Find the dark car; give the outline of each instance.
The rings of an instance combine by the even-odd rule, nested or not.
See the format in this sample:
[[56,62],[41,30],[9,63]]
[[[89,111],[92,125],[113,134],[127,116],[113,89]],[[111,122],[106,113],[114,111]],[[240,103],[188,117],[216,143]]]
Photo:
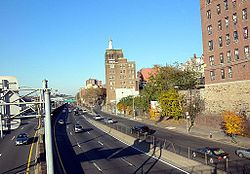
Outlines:
[[136,134],[140,133],[138,134],[149,134],[150,132],[150,130],[148,126],[143,125],[141,126],[135,126],[131,128],[131,133],[133,134],[137,133]]
[[18,145],[28,144],[29,138],[27,134],[26,133],[22,133],[18,135],[15,142],[17,146]]
[[193,158],[200,157],[205,158],[205,156],[207,156],[207,160],[211,163],[213,163],[221,161],[229,158],[229,154],[225,152],[225,151],[220,148],[215,148],[203,147],[205,148],[200,148],[193,150],[192,155]]

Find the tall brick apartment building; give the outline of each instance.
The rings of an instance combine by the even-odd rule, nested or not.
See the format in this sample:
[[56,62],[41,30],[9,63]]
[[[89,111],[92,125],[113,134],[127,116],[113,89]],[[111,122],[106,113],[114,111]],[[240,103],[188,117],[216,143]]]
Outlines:
[[207,102],[207,110],[214,112],[226,110],[233,110],[238,111],[244,109],[250,111],[250,38],[249,34],[250,24],[250,0],[200,0],[200,6],[202,25],[203,51],[205,65],[205,77],[206,89],[204,94]]
[[137,90],[138,86],[136,78],[136,66],[134,61],[129,61],[125,58],[124,57],[122,49],[113,49],[112,42],[112,40],[110,40],[108,49],[106,49],[105,56],[105,68],[106,88],[107,94],[106,103],[108,104],[114,102],[117,100],[118,96],[116,96],[118,88],[119,89],[126,89]]

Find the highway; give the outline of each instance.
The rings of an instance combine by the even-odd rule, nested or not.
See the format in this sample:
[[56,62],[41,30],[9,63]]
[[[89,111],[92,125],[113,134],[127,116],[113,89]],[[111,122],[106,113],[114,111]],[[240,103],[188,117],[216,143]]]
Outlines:
[[[180,149],[180,151],[186,151],[182,153],[187,153],[187,148],[189,147],[192,149],[203,147],[217,147],[221,148],[226,151],[230,155],[229,166],[229,171],[231,171],[234,173],[241,173],[243,167],[248,168],[246,169],[250,171],[250,160],[246,159],[240,159],[235,153],[235,149],[236,151],[237,147],[231,145],[213,141],[210,140],[192,136],[191,135],[183,134],[173,131],[158,127],[150,125],[148,125],[151,129],[155,130],[154,136],[158,138],[165,139],[174,144],[176,150]],[[101,112],[99,108],[94,108],[95,112],[100,114],[105,117],[110,117],[118,121],[116,124],[121,126],[130,128],[136,125],[143,125],[143,123],[139,123],[133,120],[128,119],[121,116],[116,116]],[[220,166],[218,166],[224,169],[225,168],[224,164]]]
[[[33,137],[35,133],[34,129],[37,125],[37,119],[24,119],[26,120],[22,120],[22,123],[18,129],[9,132],[4,138],[5,139],[0,139],[0,173],[3,174],[9,174],[24,173],[27,171],[28,161],[31,145],[33,141],[36,142],[36,138],[35,141]],[[28,145],[24,145],[18,146],[15,145],[15,141],[18,134],[20,134],[21,133],[27,133],[30,138],[29,143]],[[35,148],[34,148],[31,154],[31,156],[29,166],[29,172],[33,173],[34,158],[35,152]]]
[[[65,117],[67,120],[67,124],[63,125],[55,124],[55,132],[56,144],[58,152],[58,157],[56,157],[63,167],[55,167],[55,172],[67,174],[80,173],[93,174],[97,173],[106,174],[113,174],[144,173],[184,173],[159,161],[159,159],[148,156],[124,144],[93,126],[85,120],[84,116],[75,116],[71,113],[67,114],[62,114],[57,117],[61,118]],[[84,129],[82,133],[74,133],[74,123],[78,123],[82,125]],[[148,149],[147,145],[142,142],[142,146]],[[140,145],[139,141],[134,144]],[[55,166],[60,166],[56,164]]]

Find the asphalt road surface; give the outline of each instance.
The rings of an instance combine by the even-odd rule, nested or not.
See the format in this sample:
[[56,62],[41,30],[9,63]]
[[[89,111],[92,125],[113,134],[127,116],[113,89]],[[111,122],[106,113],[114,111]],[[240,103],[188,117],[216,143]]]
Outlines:
[[[9,174],[24,173],[26,172],[28,159],[29,154],[31,145],[33,141],[33,138],[35,130],[34,129],[37,125],[37,120],[35,119],[24,119],[26,120],[22,120],[22,124],[21,125],[18,129],[11,131],[4,136],[4,139],[0,139],[0,173],[3,174]],[[16,146],[15,143],[16,138],[19,133],[27,133],[30,138],[29,143],[28,145],[24,145]],[[33,168],[32,167],[34,164],[34,158],[32,158],[30,165],[30,170],[31,174],[33,172]],[[34,152],[33,155],[32,157],[34,157]]]
[[[165,139],[169,142],[171,142],[175,147],[175,149],[180,149],[180,151],[186,151],[182,153],[187,153],[187,148],[189,147],[192,149],[194,149],[202,147],[215,147],[222,148],[225,152],[229,153],[229,166],[228,171],[232,172],[233,173],[241,173],[246,172],[250,173],[250,161],[249,159],[239,158],[235,153],[236,147],[228,144],[224,144],[219,142],[212,141],[208,139],[200,138],[183,134],[173,131],[162,128],[156,126],[148,125],[151,129],[155,130],[154,136],[158,138]],[[116,116],[101,112],[99,108],[95,108],[95,112],[100,114],[105,117],[110,117],[117,121],[119,121],[115,124],[122,126],[129,128],[130,128],[136,125],[143,125],[143,123],[139,123],[135,121],[128,119],[125,118],[121,116]],[[225,169],[225,164],[220,164],[219,168],[224,169]],[[203,158],[198,160],[204,162]]]
[[[79,173],[93,174],[97,173],[106,174],[113,174],[144,173],[184,173],[179,170],[161,162],[160,162],[158,158],[153,158],[152,156],[148,156],[124,144],[98,129],[87,122],[83,116],[74,116],[70,113],[68,114],[63,114],[58,117],[67,119],[67,124],[61,125],[57,123],[55,124],[56,132],[55,130],[56,143],[59,155],[59,157],[56,157],[57,161],[61,161],[63,167],[58,170],[56,166],[55,172],[68,174]],[[81,133],[74,133],[74,123],[78,123],[82,125],[84,129]],[[149,145],[138,142],[135,142],[135,144],[143,146],[146,150]]]

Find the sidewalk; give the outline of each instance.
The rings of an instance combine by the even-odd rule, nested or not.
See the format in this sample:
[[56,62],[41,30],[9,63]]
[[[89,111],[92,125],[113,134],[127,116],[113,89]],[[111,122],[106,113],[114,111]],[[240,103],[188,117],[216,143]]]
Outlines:
[[[237,136],[236,139],[237,143],[232,142],[232,141],[231,137],[225,135],[223,131],[221,130],[216,130],[210,127],[194,125],[188,134],[185,120],[179,121],[181,122],[175,123],[171,122],[171,123],[165,121],[157,123],[155,122],[157,121],[150,120],[147,118],[141,116],[137,116],[135,120],[130,116],[126,116],[121,116],[121,117],[129,119],[139,122],[161,127],[169,130],[178,132],[183,134],[187,134],[193,136],[206,139],[210,139],[211,141],[215,141],[226,144],[241,148],[250,148],[250,138],[243,137],[241,136]],[[212,135],[212,137],[210,137],[210,132]],[[105,112],[107,111],[102,111]]]

